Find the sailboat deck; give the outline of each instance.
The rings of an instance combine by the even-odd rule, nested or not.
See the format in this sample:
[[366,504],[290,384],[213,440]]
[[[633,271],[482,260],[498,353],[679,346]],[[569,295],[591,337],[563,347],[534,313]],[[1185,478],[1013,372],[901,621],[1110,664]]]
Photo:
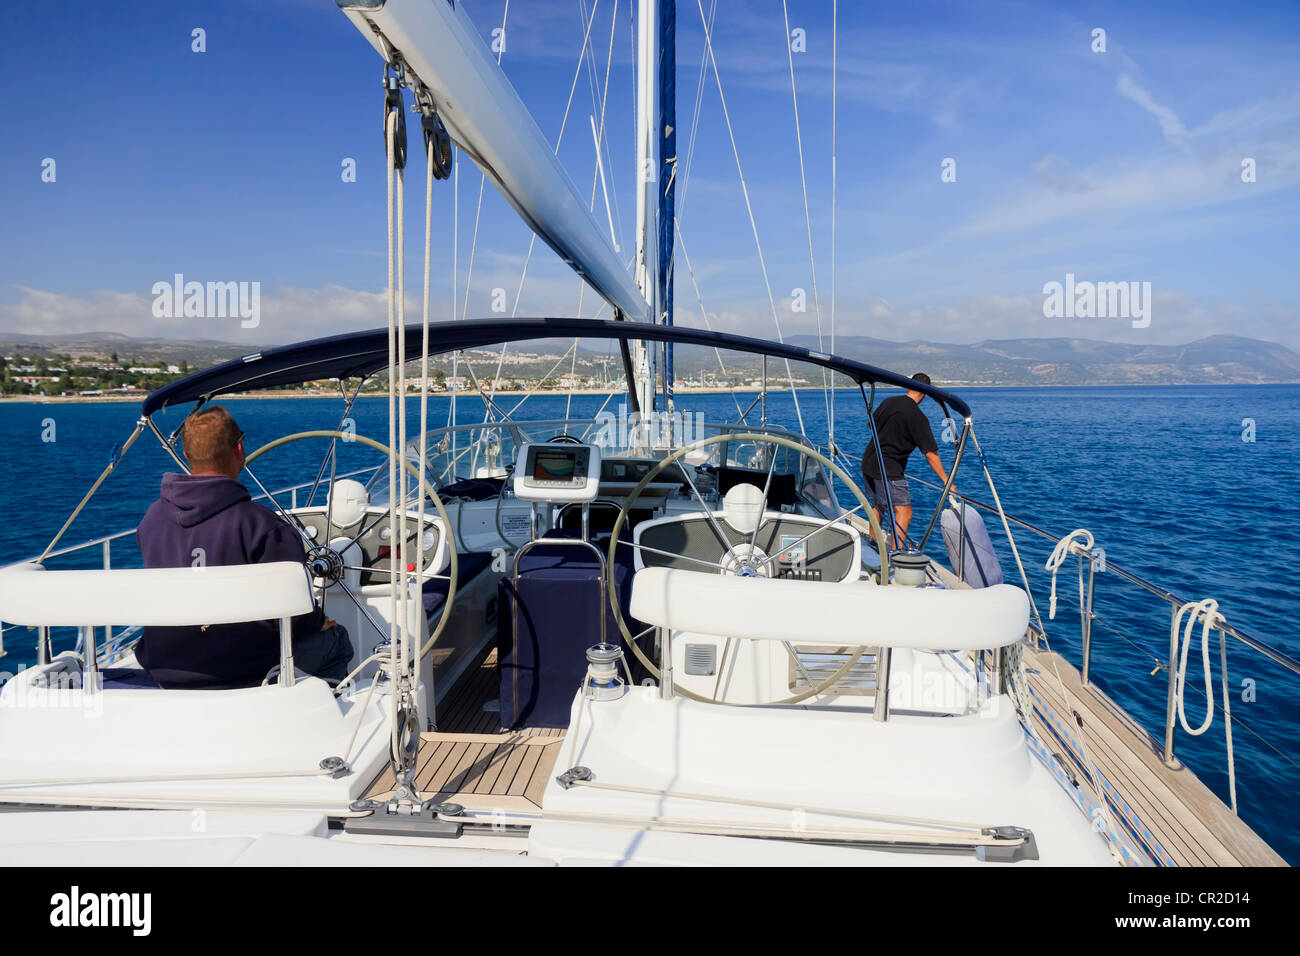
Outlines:
[[[1181,762],[1170,768],[1162,761],[1159,743],[1095,686],[1085,686],[1076,668],[1056,653],[1027,646],[1023,648],[1027,689],[1033,702],[1032,725],[1062,766],[1088,791],[1096,767],[1096,790],[1104,791],[1117,822],[1127,825],[1150,858],[1160,864],[1184,866],[1284,866],[1286,862]],[[554,774],[565,732],[561,729],[527,729],[502,733],[496,704],[499,687],[495,648],[464,675],[438,705],[437,731],[421,734],[416,782],[421,794],[438,802],[455,802],[475,810],[538,811],[548,778]],[[396,781],[388,768],[370,786],[367,796],[378,800],[391,793]]]
[[[468,671],[437,707],[437,731],[422,734],[417,759],[416,785],[422,795],[438,802],[455,802],[471,809],[514,811],[537,811],[548,779],[552,774],[565,733],[563,729],[527,729],[501,733],[498,712],[490,706],[499,699],[495,648],[477,666]],[[370,787],[366,797],[379,800],[391,793],[396,783],[391,768],[386,768]]]
[[1194,866],[1284,866],[1286,862],[1182,763],[1170,768],[1163,762],[1160,745],[1128,715],[1095,686],[1084,686],[1079,672],[1061,656],[1047,650],[1024,647],[1028,691],[1033,701],[1032,723],[1042,739],[1052,745],[1062,765],[1075,773],[1081,786],[1087,787],[1094,764],[1113,812],[1120,821],[1136,822],[1137,839],[1152,859],[1163,865]]

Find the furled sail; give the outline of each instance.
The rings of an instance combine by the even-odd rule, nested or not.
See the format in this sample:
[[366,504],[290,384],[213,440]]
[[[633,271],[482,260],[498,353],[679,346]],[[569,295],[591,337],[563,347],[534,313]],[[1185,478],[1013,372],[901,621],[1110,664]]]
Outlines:
[[650,320],[648,304],[560,164],[554,152],[465,13],[451,0],[336,0],[342,10],[383,57],[387,47],[399,53],[409,73],[428,89],[445,127],[457,146],[473,159],[534,232],[607,301],[631,320]]
[[[658,67],[659,71],[658,174],[658,304],[663,324],[673,325],[673,256],[675,237],[676,130],[675,95],[676,56],[675,39],[675,0],[659,0],[659,18]],[[669,341],[664,347],[663,387],[665,409],[672,409],[674,376],[673,345]]]

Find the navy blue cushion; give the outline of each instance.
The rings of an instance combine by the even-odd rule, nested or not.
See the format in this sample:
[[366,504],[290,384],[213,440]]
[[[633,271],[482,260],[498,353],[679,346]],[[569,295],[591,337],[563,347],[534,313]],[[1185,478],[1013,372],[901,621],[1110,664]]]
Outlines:
[[135,668],[108,668],[101,671],[102,685],[104,689],[120,688],[149,689],[159,689],[160,685],[151,678],[148,673],[141,669]]
[[[458,552],[458,587],[463,587],[491,564],[493,554],[480,552],[464,553]],[[422,587],[423,604],[426,617],[435,613],[445,601],[450,581],[444,578],[427,580]]]
[[[539,545],[527,552],[520,563],[518,583],[508,575],[499,584],[501,613],[498,619],[498,655],[500,678],[500,712],[503,727],[567,727],[572,700],[586,673],[585,650],[600,640],[600,620],[605,616],[605,641],[621,646],[625,645],[607,602],[601,599],[599,587],[600,563],[593,552],[575,545]],[[621,549],[610,576],[631,634],[638,633],[644,627],[628,616],[633,568],[631,548]]]
[[493,499],[499,495],[504,485],[504,478],[463,478],[438,490],[439,497],[443,500],[459,499],[473,501],[480,501]]

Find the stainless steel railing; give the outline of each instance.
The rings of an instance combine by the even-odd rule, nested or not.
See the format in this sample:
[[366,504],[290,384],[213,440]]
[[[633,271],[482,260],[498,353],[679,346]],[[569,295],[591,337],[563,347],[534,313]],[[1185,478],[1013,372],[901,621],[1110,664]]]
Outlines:
[[[135,534],[137,528],[132,528],[104,535],[51,551],[43,556],[45,560],[78,552],[97,547],[102,547],[102,569],[109,570],[112,565],[112,542]],[[298,490],[314,485],[310,480],[253,496],[252,500],[262,500],[286,494],[291,496],[290,508],[298,508]],[[130,628],[114,637],[111,628],[105,627],[105,647],[120,647],[120,639],[132,632]],[[335,480],[373,474],[375,468],[364,468],[336,476]],[[7,563],[3,568],[43,560],[40,552],[26,558]],[[5,624],[0,620],[0,657],[5,655],[4,644]]]
[[[1092,660],[1092,630],[1094,623],[1101,623],[1094,611],[1095,574],[1098,570],[1117,576],[1170,605],[1171,630],[1180,610],[1192,601],[1107,559],[1103,549],[1090,550],[1079,549],[1078,553],[1089,561],[1081,613],[1081,677],[1085,686],[1090,686],[1090,671]],[[1300,660],[1230,623],[1220,615],[1213,620],[1211,630],[1233,638],[1254,652],[1275,663],[1291,673],[1300,676]],[[1179,643],[1175,636],[1170,642],[1168,661],[1134,644],[1168,670],[1169,678],[1165,712],[1164,762],[1174,764],[1174,731],[1176,724],[1174,683],[1178,667]],[[1025,520],[1005,513],[1007,521],[1053,543],[1060,541],[1063,536],[1051,533]],[[1285,756],[1282,751],[1235,715],[1228,713],[1225,717],[1225,734],[1230,752],[1232,723],[1240,723],[1276,752]],[[998,514],[998,509],[977,499],[949,490],[949,496],[983,511]],[[936,491],[943,491],[942,486],[920,477],[909,475],[910,479]],[[1235,771],[1229,762],[1229,783],[1235,813]]]

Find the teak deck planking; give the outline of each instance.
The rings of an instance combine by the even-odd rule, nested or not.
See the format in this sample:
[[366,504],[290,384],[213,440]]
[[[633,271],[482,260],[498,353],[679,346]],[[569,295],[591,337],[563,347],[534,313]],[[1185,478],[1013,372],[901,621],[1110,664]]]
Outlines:
[[[565,731],[557,728],[501,731],[498,711],[484,709],[484,704],[497,699],[498,687],[495,648],[475,668],[471,668],[437,706],[437,731],[422,734],[417,759],[416,785],[422,795],[438,802],[455,802],[472,809],[532,812],[540,809],[541,796],[553,771]],[[396,781],[389,767],[375,780],[366,795],[376,800],[391,793]]]

